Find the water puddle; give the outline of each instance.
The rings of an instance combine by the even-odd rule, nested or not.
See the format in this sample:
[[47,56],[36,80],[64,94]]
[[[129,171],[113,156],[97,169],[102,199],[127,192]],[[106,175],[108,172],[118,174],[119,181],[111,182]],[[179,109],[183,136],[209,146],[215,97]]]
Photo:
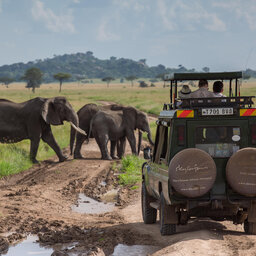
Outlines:
[[101,198],[102,201],[108,203],[113,203],[117,201],[118,194],[118,190],[117,189],[113,189],[109,191],[102,195]]
[[47,256],[51,256],[54,250],[51,248],[42,247],[39,243],[36,243],[36,240],[39,238],[36,236],[29,235],[26,240],[25,240],[18,244],[13,246],[10,246],[8,252],[1,255],[12,256],[29,256],[34,255]]
[[145,256],[153,253],[160,249],[160,248],[156,246],[140,245],[134,245],[130,246],[122,244],[118,244],[114,249],[112,256],[124,256],[122,255],[129,256],[135,256],[133,255],[140,256]]
[[96,214],[100,214],[113,211],[115,206],[115,205],[113,202],[109,203],[99,202],[91,198],[84,195],[85,194],[80,193],[78,199],[77,204],[73,206],[72,205],[72,210],[79,213]]

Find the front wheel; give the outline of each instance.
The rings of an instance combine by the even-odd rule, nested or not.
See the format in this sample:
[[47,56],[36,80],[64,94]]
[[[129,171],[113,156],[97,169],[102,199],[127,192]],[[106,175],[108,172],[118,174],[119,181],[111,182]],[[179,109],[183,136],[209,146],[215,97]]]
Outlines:
[[162,236],[175,234],[176,232],[176,224],[165,224],[166,205],[165,200],[163,194],[164,193],[161,193],[160,198],[160,232]]
[[145,224],[152,224],[156,222],[157,215],[157,211],[156,209],[151,207],[150,204],[150,203],[152,200],[152,198],[148,193],[146,189],[145,182],[143,182],[142,185],[141,196],[142,212],[143,220]]
[[244,222],[244,230],[246,234],[251,234],[255,235],[256,233],[256,223],[252,222],[248,222],[247,218]]

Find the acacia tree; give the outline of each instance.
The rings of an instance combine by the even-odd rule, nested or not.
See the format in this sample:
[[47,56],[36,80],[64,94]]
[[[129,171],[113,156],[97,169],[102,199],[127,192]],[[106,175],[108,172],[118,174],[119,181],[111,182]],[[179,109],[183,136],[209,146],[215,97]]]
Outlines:
[[21,79],[24,80],[28,81],[27,82],[26,88],[32,88],[32,92],[35,93],[35,88],[39,88],[42,82],[43,73],[42,73],[40,69],[34,67],[34,68],[27,69],[24,75]]
[[102,82],[103,81],[107,83],[107,87],[109,87],[110,82],[116,79],[112,77],[104,77],[106,78],[102,78]]
[[139,78],[135,77],[137,76],[132,75],[124,78],[128,81],[131,81],[132,88],[134,86],[133,81]]
[[6,87],[7,89],[8,87],[8,85],[14,81],[14,79],[10,77],[4,76],[6,77],[0,77],[0,83],[3,83]]
[[163,87],[164,89],[166,86],[166,82],[165,84],[166,80],[165,82],[165,75],[167,74],[163,73],[161,73],[157,75],[156,78],[158,78],[162,80],[164,82]]
[[210,69],[209,67],[203,67],[202,70],[207,73],[211,70]]
[[67,73],[58,73],[53,75],[54,79],[58,80],[60,84],[59,91],[60,92],[61,92],[62,86],[63,81],[66,80],[70,79],[71,77],[71,75]]

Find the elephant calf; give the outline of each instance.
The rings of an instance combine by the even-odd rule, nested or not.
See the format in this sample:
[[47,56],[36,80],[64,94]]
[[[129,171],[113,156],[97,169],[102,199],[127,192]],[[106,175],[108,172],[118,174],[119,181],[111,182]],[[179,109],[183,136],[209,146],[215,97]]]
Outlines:
[[63,161],[67,159],[63,154],[52,133],[50,125],[59,125],[63,124],[63,121],[67,121],[71,122],[72,126],[77,129],[78,125],[78,118],[76,113],[65,97],[45,98],[38,97],[22,103],[17,103],[4,99],[0,99],[0,142],[5,143],[13,143],[28,139],[31,141],[30,148],[30,157],[33,163],[37,163],[36,157],[40,140],[40,138],[50,146],[56,153],[60,161]]
[[[94,116],[91,121],[90,128],[88,136],[92,133],[94,136],[99,147],[101,151],[102,159],[108,160],[112,159],[109,153],[107,148],[107,144],[110,139],[111,143],[111,156],[113,153],[116,141],[120,142],[119,149],[122,149],[126,138],[128,139],[133,154],[137,154],[136,149],[136,140],[134,132],[138,128],[140,131],[139,136],[140,138],[138,143],[140,148],[141,136],[141,131],[147,132],[149,141],[152,146],[154,144],[152,140],[147,115],[133,107],[124,107],[120,106],[115,108],[116,111],[111,111],[112,110],[104,111],[98,111]],[[122,110],[118,112],[117,110]]]

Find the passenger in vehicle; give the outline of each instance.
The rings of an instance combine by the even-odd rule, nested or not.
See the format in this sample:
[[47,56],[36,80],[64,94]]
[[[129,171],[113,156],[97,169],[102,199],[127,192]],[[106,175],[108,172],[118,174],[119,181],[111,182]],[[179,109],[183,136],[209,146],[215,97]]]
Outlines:
[[216,98],[217,97],[227,97],[221,93],[223,93],[223,82],[221,81],[215,81],[213,85],[213,92]]
[[191,93],[190,92],[190,97],[188,98],[200,98],[215,97],[213,92],[208,91],[209,87],[208,89],[208,81],[204,79],[200,79],[198,85],[199,89]]
[[182,88],[178,93],[178,95],[180,99],[184,99],[189,98],[191,92],[191,88],[190,90],[189,85],[183,85]]

